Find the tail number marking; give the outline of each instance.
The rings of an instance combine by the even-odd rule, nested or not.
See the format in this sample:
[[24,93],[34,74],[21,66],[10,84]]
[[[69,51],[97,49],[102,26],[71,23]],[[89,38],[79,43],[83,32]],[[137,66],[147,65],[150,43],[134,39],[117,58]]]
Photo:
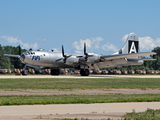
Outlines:
[[128,53],[138,53],[138,48],[139,44],[138,46],[138,41],[129,41],[129,47],[128,51],[129,49]]

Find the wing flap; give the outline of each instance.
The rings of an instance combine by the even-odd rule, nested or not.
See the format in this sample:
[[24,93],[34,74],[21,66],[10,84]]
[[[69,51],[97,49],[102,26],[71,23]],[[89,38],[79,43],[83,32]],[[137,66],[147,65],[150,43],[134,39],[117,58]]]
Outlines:
[[131,61],[141,60],[146,61],[153,61],[157,59],[140,59],[142,58],[136,59],[129,58],[126,60]]
[[116,59],[129,58],[141,56],[151,55],[155,55],[157,53],[151,52],[141,52],[143,53],[139,53],[125,54],[112,55],[106,56],[102,56],[99,58],[103,59],[108,60]]

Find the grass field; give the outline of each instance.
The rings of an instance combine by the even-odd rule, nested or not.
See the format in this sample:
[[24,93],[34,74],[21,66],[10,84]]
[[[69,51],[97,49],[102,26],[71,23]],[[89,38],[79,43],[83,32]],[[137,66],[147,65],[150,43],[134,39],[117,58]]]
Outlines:
[[[156,78],[101,78],[103,79],[98,78],[92,79],[94,78],[84,78],[76,79],[72,78],[68,79],[60,78],[48,78],[43,79],[35,78],[30,79],[26,78],[27,79],[23,78],[24,79],[0,79],[0,89],[2,90],[6,90],[27,89],[34,89],[32,90],[39,89],[103,89],[116,88],[120,89],[121,88],[138,89],[142,89],[144,90],[148,88],[152,88],[152,89],[156,88],[160,89],[160,79]],[[78,103],[99,103],[120,102],[141,102],[145,101],[149,102],[154,101],[160,101],[160,94],[107,94],[103,95],[12,95],[0,96],[0,105],[12,105],[33,104],[59,104]]]
[[0,89],[6,90],[23,89],[89,89],[112,88],[128,88],[132,89],[137,88],[142,89],[153,88],[160,88],[160,79],[158,78],[94,78],[96,79],[90,78],[83,78],[79,79],[75,78],[66,79],[62,78],[42,78],[44,79],[37,78],[27,79],[29,78],[25,78],[21,79],[0,79]]
[[145,112],[141,112],[137,113],[133,110],[133,112],[131,113],[127,113],[125,116],[124,120],[159,120],[160,118],[160,109],[156,110],[151,109],[147,109]]
[[83,103],[87,103],[85,104],[94,103],[104,103],[121,102],[147,102],[156,101],[160,101],[160,94],[131,94],[108,94],[104,95],[16,95],[0,96],[0,105],[16,105],[33,104],[67,104],[72,103],[70,104]]

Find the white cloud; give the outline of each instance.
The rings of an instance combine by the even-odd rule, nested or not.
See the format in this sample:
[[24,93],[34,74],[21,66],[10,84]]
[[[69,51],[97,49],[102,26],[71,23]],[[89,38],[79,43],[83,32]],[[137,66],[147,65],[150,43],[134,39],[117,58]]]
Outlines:
[[103,44],[102,49],[105,51],[110,51],[117,52],[118,50],[116,46],[110,43],[108,43],[104,45]]
[[101,41],[103,41],[103,38],[101,37],[92,37],[94,38],[83,40],[81,38],[79,42],[75,41],[72,45],[76,50],[83,50],[84,48],[84,43],[86,43],[86,46],[88,49],[93,48],[98,49],[99,47],[100,40]]
[[6,36],[1,36],[0,38],[7,41],[7,42],[16,44],[17,43],[21,45],[23,49],[27,49],[31,48],[36,49],[38,48],[38,44],[36,43],[31,44],[29,43],[23,43],[22,40],[18,39],[18,37]]
[[97,38],[92,38],[94,45],[95,49],[98,49],[99,47],[99,42],[104,40],[103,39],[102,37],[95,37]]
[[0,38],[5,40],[9,42],[10,43],[14,43],[15,44],[19,41],[18,38],[17,38],[10,36],[1,36]]
[[87,49],[93,49],[91,50],[95,49],[99,49],[100,48],[105,51],[109,51],[114,52],[118,51],[117,47],[114,45],[110,43],[108,43],[104,45],[100,46],[100,44],[99,46],[100,42],[104,40],[102,37],[94,37],[89,39],[83,40],[81,38],[79,42],[77,42],[77,41],[72,44],[72,46],[76,49],[75,52],[75,53],[80,54],[84,54],[82,52],[84,51],[79,51],[84,49],[84,42],[86,42],[86,45]]
[[81,38],[79,42],[76,41],[71,45],[78,50],[83,50],[84,46],[84,43],[86,43],[86,47],[89,48],[91,48],[92,45],[92,41],[89,39],[83,40]]
[[36,49],[38,48],[38,44],[36,43],[32,44],[30,44],[31,48]]
[[156,38],[156,40],[155,40],[148,36],[144,37],[139,37],[140,45],[140,49],[145,50],[151,50],[155,47],[160,46],[160,38]]

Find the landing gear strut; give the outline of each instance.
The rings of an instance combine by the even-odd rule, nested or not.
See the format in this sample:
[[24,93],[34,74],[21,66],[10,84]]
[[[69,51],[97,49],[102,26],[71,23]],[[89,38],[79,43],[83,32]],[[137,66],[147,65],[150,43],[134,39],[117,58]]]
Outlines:
[[80,72],[81,76],[89,76],[90,73],[88,69],[81,69]]
[[25,67],[24,67],[22,72],[20,73],[23,75],[27,75],[28,73],[26,69],[26,64]]
[[25,70],[20,73],[23,75],[27,75],[28,74],[27,70]]
[[60,73],[59,69],[51,69],[51,75],[59,75]]

